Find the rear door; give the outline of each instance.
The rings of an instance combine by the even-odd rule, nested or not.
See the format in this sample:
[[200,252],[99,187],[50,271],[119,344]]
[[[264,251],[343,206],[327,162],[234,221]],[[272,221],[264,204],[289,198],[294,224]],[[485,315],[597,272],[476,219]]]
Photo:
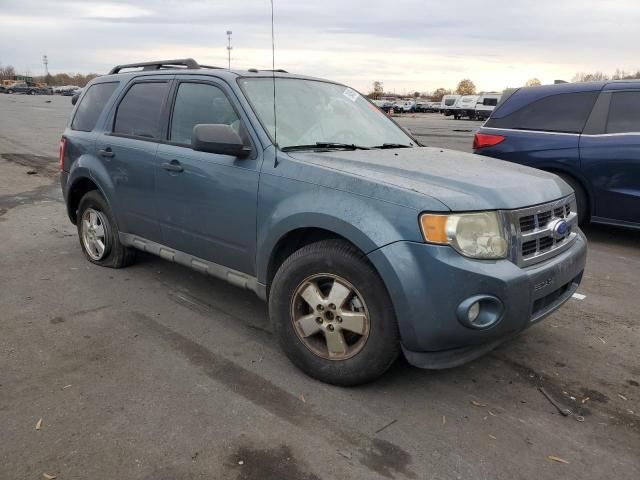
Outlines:
[[[259,173],[261,155],[255,147],[257,141],[242,110],[229,87],[223,82],[210,77],[178,75],[176,83],[166,142],[160,146],[157,153],[159,162],[156,172],[156,195],[165,245],[199,258],[249,274],[255,274],[256,216]],[[191,148],[192,128],[198,124],[223,124],[233,127],[253,150],[250,158],[240,159],[232,156],[195,151]]]
[[580,152],[583,173],[591,185],[593,198],[593,215],[596,219],[627,223],[640,223],[640,89],[635,90],[617,90],[603,92],[594,113],[597,117],[591,118],[580,143]]
[[166,118],[166,104],[173,76],[165,75],[145,77],[137,77],[121,94],[111,115],[108,132],[98,137],[96,144],[97,155],[102,159],[105,168],[113,184],[120,231],[133,234],[160,243],[162,238],[155,205],[155,179],[156,153],[163,134],[163,118]]

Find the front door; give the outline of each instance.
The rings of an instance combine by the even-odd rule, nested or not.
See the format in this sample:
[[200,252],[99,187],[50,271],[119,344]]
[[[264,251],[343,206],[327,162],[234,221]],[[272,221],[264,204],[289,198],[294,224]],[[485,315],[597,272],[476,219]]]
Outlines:
[[174,102],[166,142],[160,145],[157,152],[158,162],[156,170],[156,197],[164,244],[170,247],[189,254],[251,275],[255,274],[256,212],[260,162],[261,154],[252,146],[252,155],[245,159],[224,155],[194,151],[191,147],[191,137],[195,124],[224,124],[233,127],[249,145],[257,145],[250,137],[246,119],[231,99],[231,94],[223,84],[184,77],[178,81],[175,91]]

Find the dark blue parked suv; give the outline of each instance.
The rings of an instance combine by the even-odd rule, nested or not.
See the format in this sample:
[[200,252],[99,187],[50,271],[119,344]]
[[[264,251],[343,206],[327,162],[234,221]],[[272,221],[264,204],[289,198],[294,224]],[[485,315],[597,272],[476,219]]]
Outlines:
[[534,167],[558,174],[574,189],[581,223],[588,221],[640,228],[640,80],[551,85],[517,89],[507,94],[492,116],[477,133],[474,142],[475,153]]

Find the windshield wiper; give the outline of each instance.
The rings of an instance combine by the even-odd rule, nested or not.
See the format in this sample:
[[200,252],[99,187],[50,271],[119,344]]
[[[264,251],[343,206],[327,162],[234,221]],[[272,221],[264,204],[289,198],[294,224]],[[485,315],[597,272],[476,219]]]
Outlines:
[[283,147],[282,151],[310,150],[319,149],[337,149],[360,150],[369,150],[369,147],[361,146],[353,144],[342,143],[334,142],[316,142],[315,144],[301,145],[295,145]]
[[402,148],[413,148],[412,145],[401,144],[397,143],[384,143],[381,145],[375,146],[370,148],[377,149],[383,149]]

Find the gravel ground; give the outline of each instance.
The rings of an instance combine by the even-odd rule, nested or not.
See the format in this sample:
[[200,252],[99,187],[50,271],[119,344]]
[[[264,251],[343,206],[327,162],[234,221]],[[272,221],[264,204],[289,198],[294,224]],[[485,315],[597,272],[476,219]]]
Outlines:
[[[586,230],[590,245],[588,265],[581,288],[582,300],[573,299],[545,321],[490,354],[464,367],[438,372],[418,370],[400,360],[381,380],[361,388],[343,389],[317,383],[298,372],[279,351],[269,330],[266,306],[252,294],[157,258],[142,255],[134,266],[118,271],[90,265],[82,256],[74,227],[67,219],[57,180],[57,142],[71,108],[69,98],[0,95],[0,442],[0,479],[41,479],[45,473],[60,480],[96,478],[151,479],[429,479],[640,479],[640,402],[639,311],[640,233],[593,225]],[[478,122],[454,121],[433,113],[401,117],[397,120],[430,145],[468,150]],[[540,392],[540,386],[585,419],[561,416]]]

